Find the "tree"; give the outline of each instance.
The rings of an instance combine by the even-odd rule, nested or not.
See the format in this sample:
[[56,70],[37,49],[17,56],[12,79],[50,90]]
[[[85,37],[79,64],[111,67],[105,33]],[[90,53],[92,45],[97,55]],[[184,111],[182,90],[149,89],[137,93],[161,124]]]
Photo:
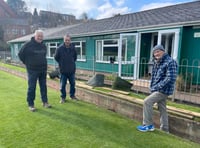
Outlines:
[[122,15],[119,13],[115,13],[117,14],[113,14],[113,18],[114,17]]
[[80,17],[80,18],[84,20],[88,20],[88,16],[86,12],[83,12]]
[[19,15],[20,15],[21,12],[23,12],[27,11],[27,6],[25,2],[26,1],[20,0],[7,0],[7,3],[13,11]]
[[4,36],[4,31],[2,26],[0,24],[0,51],[3,50],[7,50],[9,48],[7,43],[4,41],[3,42]]
[[0,40],[4,41],[3,40],[4,36],[4,31],[2,26],[0,24]]
[[0,51],[5,51],[9,49],[9,45],[4,41],[0,40]]
[[34,8],[33,16],[35,17],[39,17],[38,16],[37,8]]

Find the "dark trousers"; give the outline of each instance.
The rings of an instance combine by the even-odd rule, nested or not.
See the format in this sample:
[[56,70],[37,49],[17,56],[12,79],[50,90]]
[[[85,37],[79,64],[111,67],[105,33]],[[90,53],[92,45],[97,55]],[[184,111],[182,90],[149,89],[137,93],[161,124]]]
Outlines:
[[27,97],[27,101],[29,106],[34,106],[35,95],[36,93],[36,88],[37,80],[39,81],[40,91],[41,99],[43,103],[49,102],[48,101],[47,97],[47,93],[46,76],[47,72],[45,71],[41,71],[43,72],[39,71],[27,70],[28,78],[28,86]]
[[60,81],[60,86],[61,98],[65,99],[66,97],[66,90],[67,80],[69,80],[70,88],[70,92],[69,90],[70,96],[70,97],[74,97],[75,95],[75,74],[61,74]]

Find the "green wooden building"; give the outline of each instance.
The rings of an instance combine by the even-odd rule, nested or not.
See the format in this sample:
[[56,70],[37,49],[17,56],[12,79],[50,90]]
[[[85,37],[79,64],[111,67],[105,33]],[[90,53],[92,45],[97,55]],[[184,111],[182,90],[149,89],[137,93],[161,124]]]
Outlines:
[[[145,79],[150,74],[152,53],[153,46],[157,44],[163,44],[166,50],[179,64],[179,73],[183,73],[186,74],[191,73],[194,78],[192,82],[199,83],[200,67],[200,1],[191,2],[144,11],[122,15],[118,15],[113,17],[99,20],[93,20],[74,25],[48,29],[44,30],[45,37],[44,41],[48,49],[48,54],[47,56],[49,65],[57,65],[53,57],[56,49],[63,41],[63,36],[68,33],[72,35],[72,41],[76,46],[78,54],[77,69],[82,70],[110,73],[117,73],[120,77],[128,79]],[[19,61],[18,56],[17,55],[22,45],[34,35],[29,35],[9,41],[12,54],[12,60]],[[114,64],[109,60],[114,58]]]

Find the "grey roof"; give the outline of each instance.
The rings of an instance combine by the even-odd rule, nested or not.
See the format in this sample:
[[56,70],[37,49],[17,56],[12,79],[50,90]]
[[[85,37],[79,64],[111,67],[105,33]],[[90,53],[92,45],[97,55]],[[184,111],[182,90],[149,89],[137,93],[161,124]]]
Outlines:
[[[76,25],[68,26],[60,28],[46,30],[46,34],[45,38],[48,39],[63,38],[64,34],[68,33],[75,37],[78,36],[89,36],[94,35],[114,33],[132,31],[136,31],[142,29],[146,29],[158,27],[177,26],[183,26],[196,24],[200,25],[200,1],[197,1],[193,2],[185,3],[164,7],[150,10],[133,13],[122,15],[120,15],[109,18],[99,20],[95,20],[86,22]],[[22,41],[27,38],[22,37],[11,41],[9,42],[15,42]]]
[[[75,26],[76,25],[69,25],[71,26],[66,26],[55,28],[46,29],[42,29],[44,32],[44,36],[45,40],[52,39],[59,39],[65,36],[57,33],[60,32],[61,32],[66,29],[69,29]],[[8,41],[8,43],[15,42],[22,42],[30,40],[32,36],[33,38],[34,34],[34,33],[27,35],[19,38]]]

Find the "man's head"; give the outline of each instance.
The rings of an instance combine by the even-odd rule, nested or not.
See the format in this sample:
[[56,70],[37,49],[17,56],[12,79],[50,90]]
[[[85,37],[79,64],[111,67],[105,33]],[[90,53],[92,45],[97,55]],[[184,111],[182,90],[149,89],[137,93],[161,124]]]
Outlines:
[[69,47],[71,42],[71,38],[69,34],[68,34],[64,36],[64,42],[66,47]]
[[163,46],[161,45],[156,45],[155,47],[154,45],[153,52],[153,56],[156,57],[154,58],[158,60],[162,58],[162,57],[165,52],[165,50]]
[[35,33],[34,37],[36,42],[41,43],[43,40],[43,31],[41,30],[36,30]]

